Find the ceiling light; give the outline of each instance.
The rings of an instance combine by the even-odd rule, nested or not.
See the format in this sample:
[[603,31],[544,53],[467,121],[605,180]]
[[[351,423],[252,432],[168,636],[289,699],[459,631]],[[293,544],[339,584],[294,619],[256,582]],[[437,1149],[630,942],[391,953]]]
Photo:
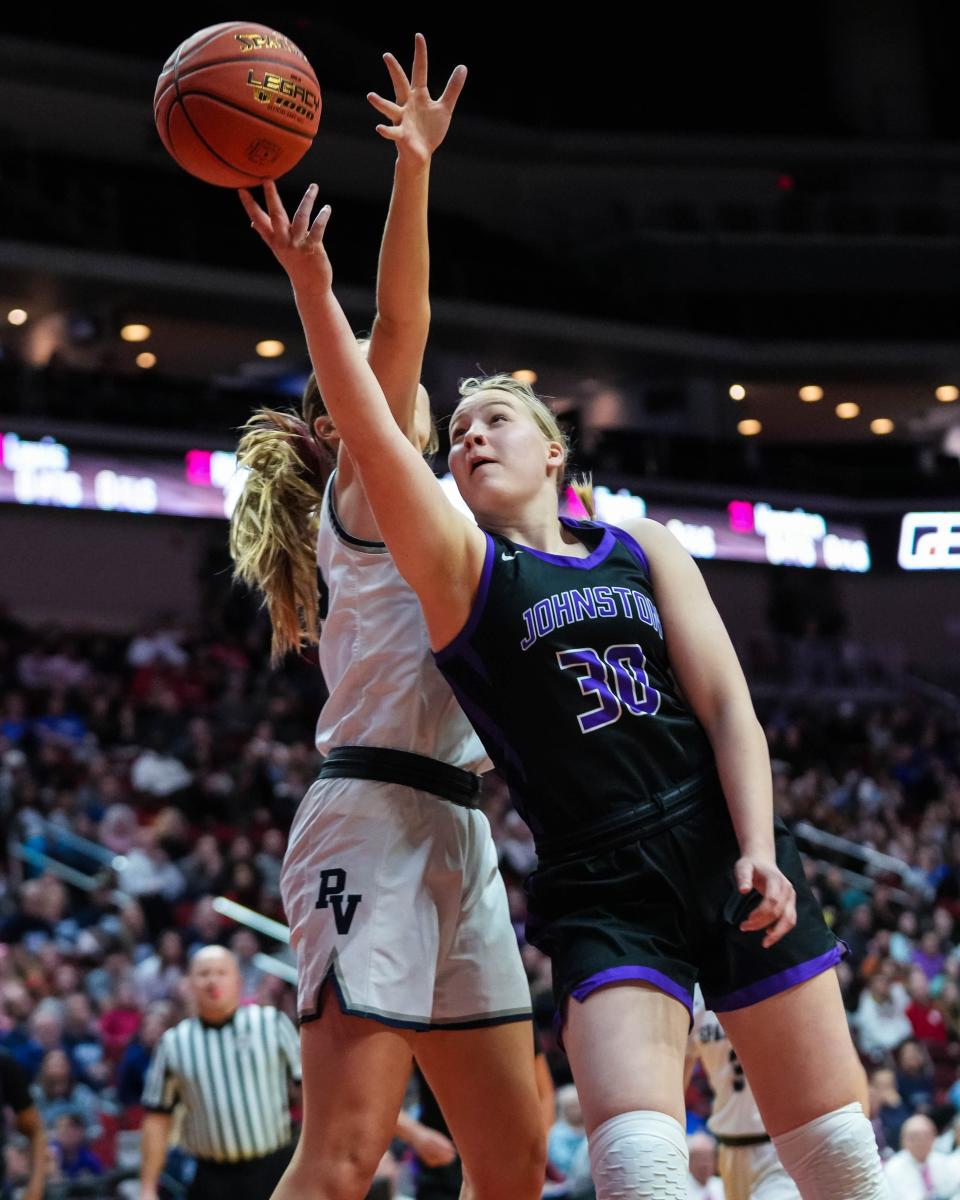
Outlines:
[[876,418],[870,422],[870,426],[871,432],[880,436],[888,434],[894,430],[894,423],[890,418],[883,418]]
[[155,354],[148,351],[143,351],[137,355],[135,360],[137,366],[143,369],[149,369],[154,367],[157,362],[157,358]]
[[148,325],[139,323],[130,323],[124,325],[120,331],[120,336],[122,340],[133,343],[142,342],[148,340],[151,335],[151,329]]
[[937,387],[935,393],[937,400],[943,403],[955,402],[960,396],[960,389],[954,385],[943,385]]
[[269,358],[274,358],[282,356],[285,351],[285,346],[282,341],[275,339],[265,339],[260,341],[256,345],[256,352],[260,357]]
[[746,396],[746,390],[741,384],[734,384],[729,387],[728,393],[731,399],[735,401],[742,401]]
[[16,326],[21,326],[26,323],[28,319],[28,315],[27,311],[21,308],[14,308],[7,313],[7,319],[10,324]]
[[531,386],[536,383],[538,377],[536,372],[530,369],[519,369],[512,372],[512,378],[517,381]]
[[851,401],[836,404],[835,412],[838,418],[845,420],[853,419],[861,414],[859,405]]
[[810,403],[820,401],[823,397],[824,393],[822,388],[817,385],[805,385],[799,389],[799,398],[806,403]]
[[743,436],[747,437],[754,436],[760,433],[762,429],[762,425],[760,421],[754,418],[748,418],[738,422],[737,428],[739,433]]

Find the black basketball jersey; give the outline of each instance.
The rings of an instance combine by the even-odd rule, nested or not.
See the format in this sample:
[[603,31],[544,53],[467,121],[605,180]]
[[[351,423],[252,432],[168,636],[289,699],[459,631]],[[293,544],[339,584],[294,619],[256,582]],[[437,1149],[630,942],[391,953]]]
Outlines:
[[626,532],[600,523],[565,520],[591,552],[586,559],[542,552],[489,533],[480,587],[467,623],[455,640],[436,654],[436,660],[509,787],[515,804],[540,844],[619,827],[643,801],[661,800],[695,786],[714,761],[705,733],[681,695],[668,661],[647,562],[641,547]]

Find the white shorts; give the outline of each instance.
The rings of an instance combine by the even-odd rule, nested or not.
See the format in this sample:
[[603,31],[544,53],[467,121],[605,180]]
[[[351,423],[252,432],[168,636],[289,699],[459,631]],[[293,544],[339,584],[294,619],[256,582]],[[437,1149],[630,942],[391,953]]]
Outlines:
[[421,1030],[469,1028],[530,1018],[530,996],[486,815],[403,785],[352,779],[322,779],[311,785],[294,818],[281,876],[281,895],[298,961],[298,1011],[302,1022],[320,1016],[320,991],[329,978],[345,1013],[373,1018],[390,1025]]
[[718,1161],[719,1173],[723,1182],[726,1200],[801,1200],[800,1193],[792,1179],[782,1166],[772,1141],[752,1146],[719,1146]]

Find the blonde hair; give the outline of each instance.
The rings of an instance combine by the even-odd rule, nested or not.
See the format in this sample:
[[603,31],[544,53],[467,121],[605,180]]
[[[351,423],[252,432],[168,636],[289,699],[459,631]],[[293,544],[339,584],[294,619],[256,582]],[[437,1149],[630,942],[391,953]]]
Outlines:
[[462,401],[478,393],[493,390],[505,392],[518,401],[526,408],[535,424],[546,440],[559,443],[564,451],[564,466],[557,474],[557,491],[561,495],[568,484],[573,489],[591,518],[596,514],[591,475],[579,475],[568,478],[566,467],[571,451],[570,440],[561,428],[554,413],[529,385],[505,373],[482,377],[471,377],[461,380],[458,391]]
[[274,665],[288,652],[319,641],[316,548],[320,507],[327,482],[336,464],[336,451],[314,435],[314,421],[326,412],[312,374],[304,393],[301,415],[293,410],[259,409],[243,426],[237,453],[238,464],[250,472],[230,521],[229,549],[234,562],[234,577],[261,591],[272,625],[271,661]]

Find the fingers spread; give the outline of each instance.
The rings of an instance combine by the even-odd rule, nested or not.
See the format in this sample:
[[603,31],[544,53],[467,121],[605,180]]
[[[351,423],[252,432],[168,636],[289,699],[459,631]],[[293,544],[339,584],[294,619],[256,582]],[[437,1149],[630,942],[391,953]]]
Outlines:
[[253,198],[250,192],[242,188],[239,193],[241,203],[254,228],[268,242],[272,235],[272,227],[270,219]]
[[271,180],[264,180],[263,189],[268,212],[275,232],[279,233],[288,223],[287,213],[280,198],[275,182]]
[[404,72],[396,58],[389,52],[384,54],[384,61],[389,73],[394,87],[396,99],[399,104],[404,104],[410,95],[410,84]]
[[467,75],[467,68],[459,64],[453,71],[440,99],[440,103],[451,113],[455,106],[462,91]]
[[316,245],[322,242],[325,229],[332,212],[331,206],[328,204],[322,207],[314,220],[309,232],[309,242]]
[[291,241],[295,246],[301,243],[306,237],[308,232],[310,217],[317,191],[317,186],[310,183],[295,213],[290,229]]
[[370,92],[367,97],[368,101],[375,109],[394,122],[398,122],[402,119],[403,113],[403,107],[380,96],[376,93]]
[[400,141],[403,135],[401,128],[397,125],[378,125],[375,127],[377,133],[387,140]]
[[426,42],[423,34],[417,33],[415,37],[415,44],[414,57],[411,81],[414,88],[427,86],[428,78],[427,51]]

